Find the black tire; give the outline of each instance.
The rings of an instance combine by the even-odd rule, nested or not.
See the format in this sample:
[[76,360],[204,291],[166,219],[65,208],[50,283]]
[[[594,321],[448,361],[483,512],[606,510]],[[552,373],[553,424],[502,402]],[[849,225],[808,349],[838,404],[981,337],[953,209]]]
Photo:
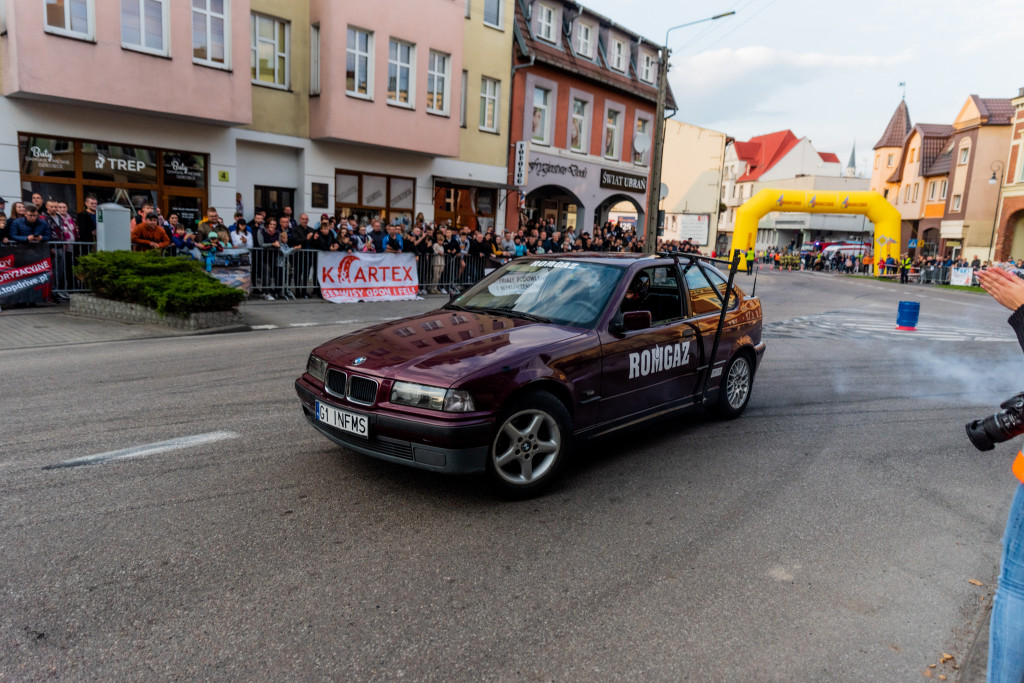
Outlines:
[[743,413],[749,401],[754,374],[754,369],[749,356],[744,353],[739,353],[729,361],[723,374],[716,402],[712,408],[712,412],[721,419],[735,419]]
[[528,498],[539,494],[555,480],[568,457],[571,449],[571,418],[564,404],[548,392],[535,391],[513,400],[502,412],[497,421],[488,452],[486,472],[490,481],[503,496],[514,499]]

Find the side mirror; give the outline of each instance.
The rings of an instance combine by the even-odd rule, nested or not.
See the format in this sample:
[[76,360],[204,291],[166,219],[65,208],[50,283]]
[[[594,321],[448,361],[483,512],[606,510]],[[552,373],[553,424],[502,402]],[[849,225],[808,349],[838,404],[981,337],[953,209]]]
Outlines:
[[616,334],[621,334],[625,332],[632,332],[636,330],[647,330],[650,326],[650,310],[632,310],[616,315],[616,320],[612,322],[610,331]]

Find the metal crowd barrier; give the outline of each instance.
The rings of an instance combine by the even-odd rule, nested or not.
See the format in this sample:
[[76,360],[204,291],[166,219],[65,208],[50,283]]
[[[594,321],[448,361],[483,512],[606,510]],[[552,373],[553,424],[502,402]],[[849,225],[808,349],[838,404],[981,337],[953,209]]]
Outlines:
[[[294,299],[320,295],[316,269],[318,251],[310,249],[294,249],[285,254],[279,248],[256,248],[249,251],[249,261],[251,269],[251,298],[268,297]],[[502,263],[503,259],[462,255],[444,255],[424,254],[417,256],[417,270],[420,294],[443,294],[462,291],[476,283],[494,268]],[[67,297],[70,293],[91,291],[72,273],[79,257],[96,251],[96,242],[63,242],[51,241],[49,245],[51,254],[51,289],[60,298]],[[167,256],[195,256],[191,250],[178,250],[172,246],[162,251]]]
[[74,276],[74,268],[79,257],[94,252],[96,247],[96,242],[67,242],[49,241],[51,261],[51,290],[59,298],[66,298],[70,293],[91,291],[83,282]]

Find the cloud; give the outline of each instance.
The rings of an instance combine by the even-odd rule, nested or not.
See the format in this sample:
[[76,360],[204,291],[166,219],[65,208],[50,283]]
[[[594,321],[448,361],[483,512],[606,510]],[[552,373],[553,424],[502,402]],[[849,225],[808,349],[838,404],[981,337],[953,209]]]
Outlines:
[[910,60],[910,53],[885,56],[861,55],[841,55],[816,52],[799,52],[759,46],[707,51],[677,62],[670,73],[670,81],[679,107],[680,117],[704,126],[755,116],[762,119],[784,117],[795,109],[803,109],[813,103],[814,97],[788,98],[785,92],[820,81],[827,84],[848,83],[852,78],[874,70],[882,70]]

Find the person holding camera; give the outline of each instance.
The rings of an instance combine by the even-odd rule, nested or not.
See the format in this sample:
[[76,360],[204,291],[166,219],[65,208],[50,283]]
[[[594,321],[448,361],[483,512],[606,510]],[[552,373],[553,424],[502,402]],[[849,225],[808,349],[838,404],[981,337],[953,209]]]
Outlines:
[[[998,587],[994,598],[990,626],[988,683],[1011,682],[1018,683],[1024,679],[1024,453],[1019,451],[1011,469],[1019,481],[1011,505],[1005,529]],[[1024,280],[997,266],[977,273],[981,286],[999,303],[1013,312],[1008,320],[1024,350]],[[974,434],[979,425],[972,422],[968,427],[969,435],[976,446],[985,450],[992,447],[992,440],[979,445]],[[1015,435],[998,432],[996,440],[1002,441]],[[999,426],[986,424],[988,433],[993,428],[998,431]]]

